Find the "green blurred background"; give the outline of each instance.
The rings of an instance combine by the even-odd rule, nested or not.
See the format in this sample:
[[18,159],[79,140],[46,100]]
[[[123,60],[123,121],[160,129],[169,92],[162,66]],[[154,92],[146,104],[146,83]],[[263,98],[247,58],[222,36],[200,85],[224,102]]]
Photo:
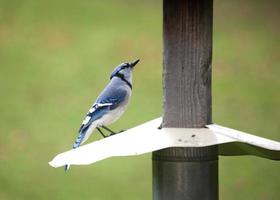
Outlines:
[[[158,0],[154,1],[142,0],[95,1],[89,0],[0,0],[0,136],[0,199],[125,199],[134,200],[151,199],[151,155],[110,159],[88,166],[72,167],[68,174],[61,169],[54,169],[47,164],[57,153],[67,150],[71,147],[80,123],[92,102],[107,83],[112,69],[121,62],[138,58],[142,58],[134,73],[134,94],[128,110],[120,120],[110,127],[115,129],[128,128],[162,115],[162,105],[161,69],[162,61],[162,2]],[[213,116],[214,122],[280,141],[280,77],[279,57],[280,47],[280,1],[251,0],[243,1],[215,0],[214,9],[213,80]],[[259,158],[247,156],[248,157],[220,157],[220,199],[234,200],[238,199],[280,200],[280,163]],[[90,141],[98,138],[95,134]]]

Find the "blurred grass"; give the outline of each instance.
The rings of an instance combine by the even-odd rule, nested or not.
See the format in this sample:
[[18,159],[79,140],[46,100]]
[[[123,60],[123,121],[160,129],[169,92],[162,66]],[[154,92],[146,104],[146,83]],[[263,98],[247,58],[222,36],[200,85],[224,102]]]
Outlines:
[[[134,74],[134,94],[129,108],[123,117],[111,127],[117,129],[131,127],[161,115],[161,84],[162,20],[161,1],[95,1],[85,0],[81,1],[67,0],[51,1],[36,0],[0,0],[0,109],[1,113],[0,140],[0,199],[151,199],[151,162],[150,155],[124,158],[113,158],[89,166],[73,167],[68,174],[61,169],[53,169],[46,164],[56,153],[64,151],[71,146],[80,122],[94,99],[108,82],[109,75],[116,64],[136,58],[142,59]],[[280,73],[279,62],[280,42],[279,1],[225,1],[215,0],[214,19],[213,82],[213,116],[215,122],[272,139],[280,140],[280,104]],[[278,200],[280,195],[279,186],[280,180],[279,163],[253,157],[220,157],[220,199],[263,199]]]

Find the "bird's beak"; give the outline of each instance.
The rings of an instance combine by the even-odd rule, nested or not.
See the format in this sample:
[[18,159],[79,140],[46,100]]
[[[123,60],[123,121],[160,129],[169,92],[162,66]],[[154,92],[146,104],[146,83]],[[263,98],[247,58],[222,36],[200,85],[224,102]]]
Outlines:
[[139,59],[136,60],[130,63],[130,67],[132,68],[141,60]]

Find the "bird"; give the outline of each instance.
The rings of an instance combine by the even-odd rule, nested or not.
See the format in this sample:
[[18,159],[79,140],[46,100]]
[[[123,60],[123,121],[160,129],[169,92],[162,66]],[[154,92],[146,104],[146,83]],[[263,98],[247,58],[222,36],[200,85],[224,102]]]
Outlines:
[[[97,98],[87,113],[79,129],[77,137],[73,145],[73,149],[77,148],[81,145],[88,139],[95,129],[104,137],[109,137],[102,132],[102,128],[111,133],[109,136],[117,134],[109,128],[107,126],[115,122],[123,114],[127,107],[129,103],[131,97],[132,91],[132,73],[134,68],[140,60],[140,58],[132,62],[125,62],[118,65],[112,72],[110,77],[110,81]],[[68,164],[64,166],[65,171],[69,170],[70,165]]]

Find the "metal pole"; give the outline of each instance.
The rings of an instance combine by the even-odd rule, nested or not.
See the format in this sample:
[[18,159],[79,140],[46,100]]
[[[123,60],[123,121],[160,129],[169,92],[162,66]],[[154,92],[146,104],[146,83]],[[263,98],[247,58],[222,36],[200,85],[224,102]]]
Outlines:
[[[198,128],[211,123],[211,71],[212,49],[212,30],[213,8],[213,0],[163,0],[163,36],[164,48],[163,59],[164,63],[163,74],[164,104],[163,127],[175,127]],[[218,150],[217,146],[201,148],[170,148],[158,151],[153,153],[153,200],[218,200]]]

